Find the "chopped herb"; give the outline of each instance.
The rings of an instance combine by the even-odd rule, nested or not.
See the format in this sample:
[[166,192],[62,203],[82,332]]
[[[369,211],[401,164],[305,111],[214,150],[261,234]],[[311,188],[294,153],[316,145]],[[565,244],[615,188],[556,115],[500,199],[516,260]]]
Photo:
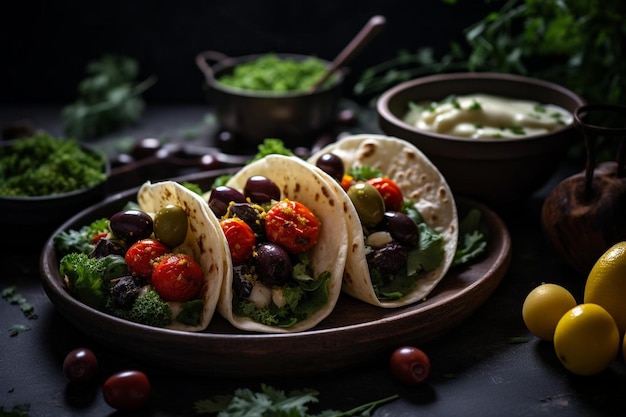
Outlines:
[[475,98],[470,106],[469,106],[468,110],[476,111],[477,110],[481,110],[482,108],[481,104],[480,104]]
[[11,286],[3,289],[2,294],[2,298],[9,302],[11,304],[19,306],[24,316],[28,319],[36,319],[37,317],[34,310],[34,306],[27,301],[22,295],[18,293],[15,286]]
[[[318,391],[308,389],[293,391],[288,394],[262,383],[260,392],[254,392],[249,389],[236,389],[234,395],[229,396],[221,395],[215,396],[209,399],[196,401],[193,408],[197,414],[217,414],[217,417],[259,417],[266,416],[315,417],[308,413],[307,403],[318,403]],[[374,409],[383,404],[397,399],[399,395],[395,395],[365,404],[344,412],[332,410],[327,410],[315,416],[333,417],[370,416]]]
[[545,106],[540,104],[538,104],[534,106],[534,110],[538,113],[545,113],[547,110]]
[[28,413],[30,410],[30,404],[21,404],[15,406],[10,410],[4,410],[4,407],[0,405],[0,417],[28,417]]
[[94,186],[103,182],[106,178],[105,169],[105,156],[98,153],[85,151],[76,140],[56,138],[47,133],[39,133],[32,136],[16,140],[10,147],[0,148],[0,195],[13,197],[44,196],[64,193]]
[[8,329],[10,337],[14,337],[18,335],[18,334],[26,331],[31,330],[31,327],[27,325],[19,324],[15,324],[11,326]]
[[506,128],[511,131],[513,133],[519,135],[524,135],[525,133],[525,131],[523,127],[519,126],[510,126]]

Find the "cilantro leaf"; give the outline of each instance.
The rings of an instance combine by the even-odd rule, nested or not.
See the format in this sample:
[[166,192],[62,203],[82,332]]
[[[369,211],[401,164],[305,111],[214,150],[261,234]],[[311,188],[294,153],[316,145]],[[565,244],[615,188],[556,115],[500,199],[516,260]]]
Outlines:
[[459,224],[459,240],[452,267],[466,264],[482,255],[486,251],[488,231],[482,221],[481,212],[477,209],[471,209]]
[[309,414],[307,404],[318,402],[318,392],[311,389],[295,390],[288,393],[262,383],[260,392],[254,392],[247,388],[236,389],[233,396],[218,395],[209,399],[199,400],[194,403],[195,414],[213,414],[217,413],[217,417],[342,417],[359,416],[366,417],[370,416],[374,409],[383,404],[398,399],[398,394],[375,401],[367,403],[344,412],[332,410],[327,410],[315,415]]
[[7,301],[11,304],[19,306],[24,316],[28,319],[36,319],[37,317],[33,305],[28,302],[22,295],[17,292],[17,288],[15,286],[11,286],[3,289],[1,294],[3,299]]

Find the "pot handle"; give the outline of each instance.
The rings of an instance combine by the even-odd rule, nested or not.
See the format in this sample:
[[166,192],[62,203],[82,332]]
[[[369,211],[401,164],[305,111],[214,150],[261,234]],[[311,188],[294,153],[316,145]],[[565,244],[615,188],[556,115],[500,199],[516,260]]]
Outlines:
[[196,64],[200,70],[205,76],[208,83],[215,81],[213,68],[208,64],[208,61],[220,62],[231,59],[230,57],[220,52],[211,50],[206,50],[208,51],[203,51],[197,54],[195,60]]

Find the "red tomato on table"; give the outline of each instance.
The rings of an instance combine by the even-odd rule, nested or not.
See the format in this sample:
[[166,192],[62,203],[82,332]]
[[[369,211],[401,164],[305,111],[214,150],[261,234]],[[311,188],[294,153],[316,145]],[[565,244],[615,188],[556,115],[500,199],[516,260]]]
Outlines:
[[203,287],[204,275],[201,267],[190,255],[179,253],[177,254],[171,254],[162,258],[156,265],[152,274],[151,281],[154,288],[163,300],[183,302],[195,298]]
[[283,200],[278,203],[268,210],[265,220],[266,230],[266,234],[269,240],[279,245],[289,252],[295,254],[306,251],[315,245],[319,236],[320,223],[316,216],[308,207],[301,203],[289,200]]
[[378,177],[367,180],[366,182],[376,188],[382,196],[385,203],[385,211],[400,211],[403,203],[403,194],[398,185],[391,179],[383,177]]
[[233,217],[221,220],[220,225],[228,243],[233,264],[237,265],[243,262],[251,256],[255,243],[255,238],[254,233],[251,227],[241,219]]
[[154,268],[154,262],[160,257],[166,254],[170,251],[169,248],[157,240],[148,238],[150,239],[143,239],[133,244],[127,251],[125,255],[125,260],[132,275],[146,279],[150,279]]

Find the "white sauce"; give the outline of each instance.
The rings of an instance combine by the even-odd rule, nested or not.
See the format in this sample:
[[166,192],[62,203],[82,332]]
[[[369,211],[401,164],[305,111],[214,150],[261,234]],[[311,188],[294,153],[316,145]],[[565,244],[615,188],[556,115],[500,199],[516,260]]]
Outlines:
[[572,114],[559,106],[542,104],[532,101],[513,99],[484,94],[474,94],[463,96],[457,96],[438,102],[422,104],[412,104],[410,110],[405,116],[404,121],[419,129],[444,134],[461,137],[490,139],[509,138],[519,138],[547,133],[561,128],[574,122]]

